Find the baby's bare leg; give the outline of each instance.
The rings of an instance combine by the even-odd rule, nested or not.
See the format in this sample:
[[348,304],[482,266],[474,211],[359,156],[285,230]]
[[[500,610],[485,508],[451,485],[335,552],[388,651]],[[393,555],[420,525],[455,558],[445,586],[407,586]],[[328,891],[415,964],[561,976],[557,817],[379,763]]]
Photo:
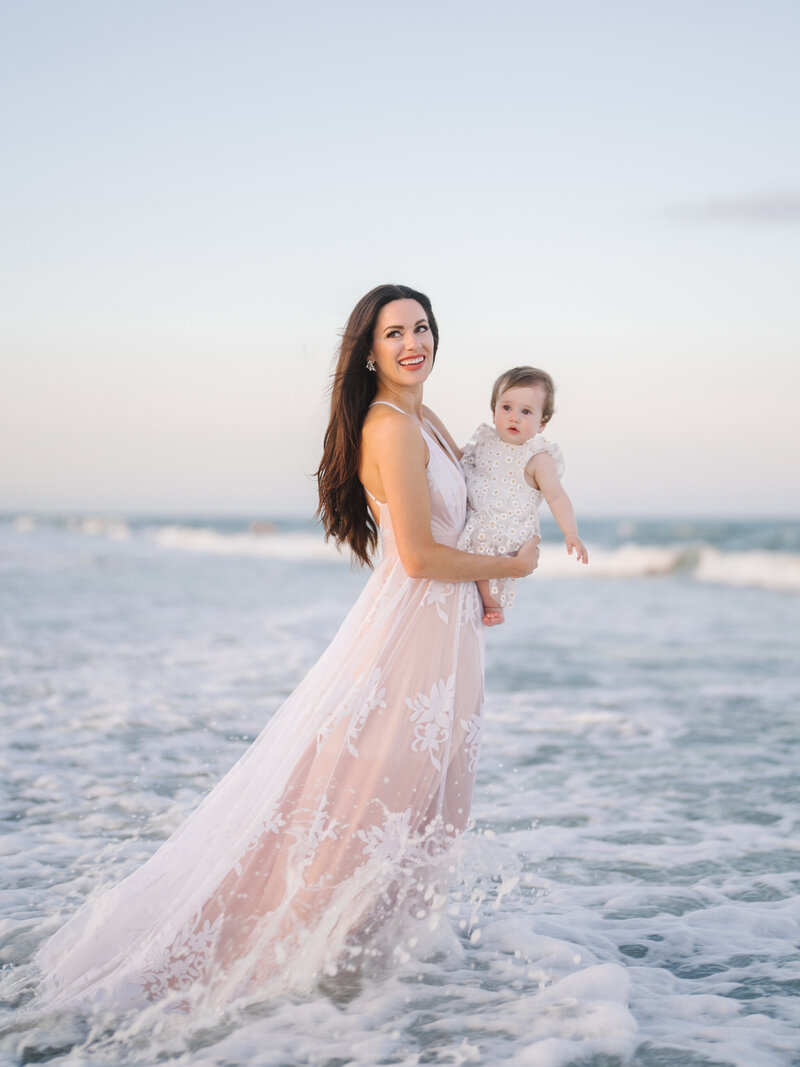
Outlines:
[[496,625],[504,621],[504,613],[501,605],[492,595],[490,589],[490,584],[488,580],[480,580],[476,582],[484,609],[483,620],[484,625],[489,626]]

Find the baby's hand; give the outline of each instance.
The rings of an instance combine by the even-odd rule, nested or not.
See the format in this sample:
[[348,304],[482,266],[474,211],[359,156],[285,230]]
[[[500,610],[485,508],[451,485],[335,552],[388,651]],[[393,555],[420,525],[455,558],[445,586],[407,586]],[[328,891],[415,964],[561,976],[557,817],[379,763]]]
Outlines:
[[580,538],[575,534],[568,534],[564,536],[568,554],[572,555],[573,547],[576,552],[576,560],[585,564],[588,563],[588,553],[586,548]]

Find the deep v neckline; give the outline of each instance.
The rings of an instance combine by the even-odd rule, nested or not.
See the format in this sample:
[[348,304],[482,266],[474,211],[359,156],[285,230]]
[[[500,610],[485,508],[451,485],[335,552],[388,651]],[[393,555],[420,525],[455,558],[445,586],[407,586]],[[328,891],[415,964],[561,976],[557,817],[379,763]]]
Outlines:
[[437,447],[460,473],[462,469],[452,450],[443,438],[439,434],[427,418],[420,425],[424,431],[437,442]]

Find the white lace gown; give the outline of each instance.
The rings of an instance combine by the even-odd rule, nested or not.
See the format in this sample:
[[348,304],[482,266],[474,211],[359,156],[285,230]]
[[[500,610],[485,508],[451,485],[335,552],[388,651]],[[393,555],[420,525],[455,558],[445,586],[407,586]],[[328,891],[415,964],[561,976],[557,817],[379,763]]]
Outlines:
[[[559,477],[563,475],[564,461],[560,446],[538,435],[519,445],[502,441],[493,425],[481,424],[465,447],[462,460],[468,491],[467,520],[458,541],[461,550],[489,555],[503,555],[517,551],[524,542],[540,534],[539,509],[545,497],[541,491],[530,486],[525,478],[525,466],[535,455],[545,452],[553,456]],[[515,593],[515,579],[490,580],[490,591],[503,607],[511,607]]]
[[[476,585],[408,578],[397,554],[388,506],[380,505],[382,558],[330,646],[243,756],[183,824],[140,869],[86,905],[38,951],[42,999],[52,1005],[128,1007],[163,999],[221,1005],[241,996],[257,998],[288,989],[306,990],[322,975],[357,966],[377,928],[402,907],[420,914],[442,899],[434,858],[467,824],[480,743],[483,695],[483,634]],[[462,471],[430,431],[423,431],[431,455],[428,467],[432,533],[438,542],[455,546],[465,521],[466,493]]]

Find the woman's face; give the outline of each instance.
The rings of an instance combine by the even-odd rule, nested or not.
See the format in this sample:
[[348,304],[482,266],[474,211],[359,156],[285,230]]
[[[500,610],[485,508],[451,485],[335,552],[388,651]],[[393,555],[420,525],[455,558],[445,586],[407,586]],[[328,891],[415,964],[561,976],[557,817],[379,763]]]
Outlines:
[[379,383],[406,386],[420,385],[426,380],[432,368],[434,351],[434,340],[425,310],[415,299],[399,299],[384,305],[379,312],[374,331],[370,356],[375,361]]

